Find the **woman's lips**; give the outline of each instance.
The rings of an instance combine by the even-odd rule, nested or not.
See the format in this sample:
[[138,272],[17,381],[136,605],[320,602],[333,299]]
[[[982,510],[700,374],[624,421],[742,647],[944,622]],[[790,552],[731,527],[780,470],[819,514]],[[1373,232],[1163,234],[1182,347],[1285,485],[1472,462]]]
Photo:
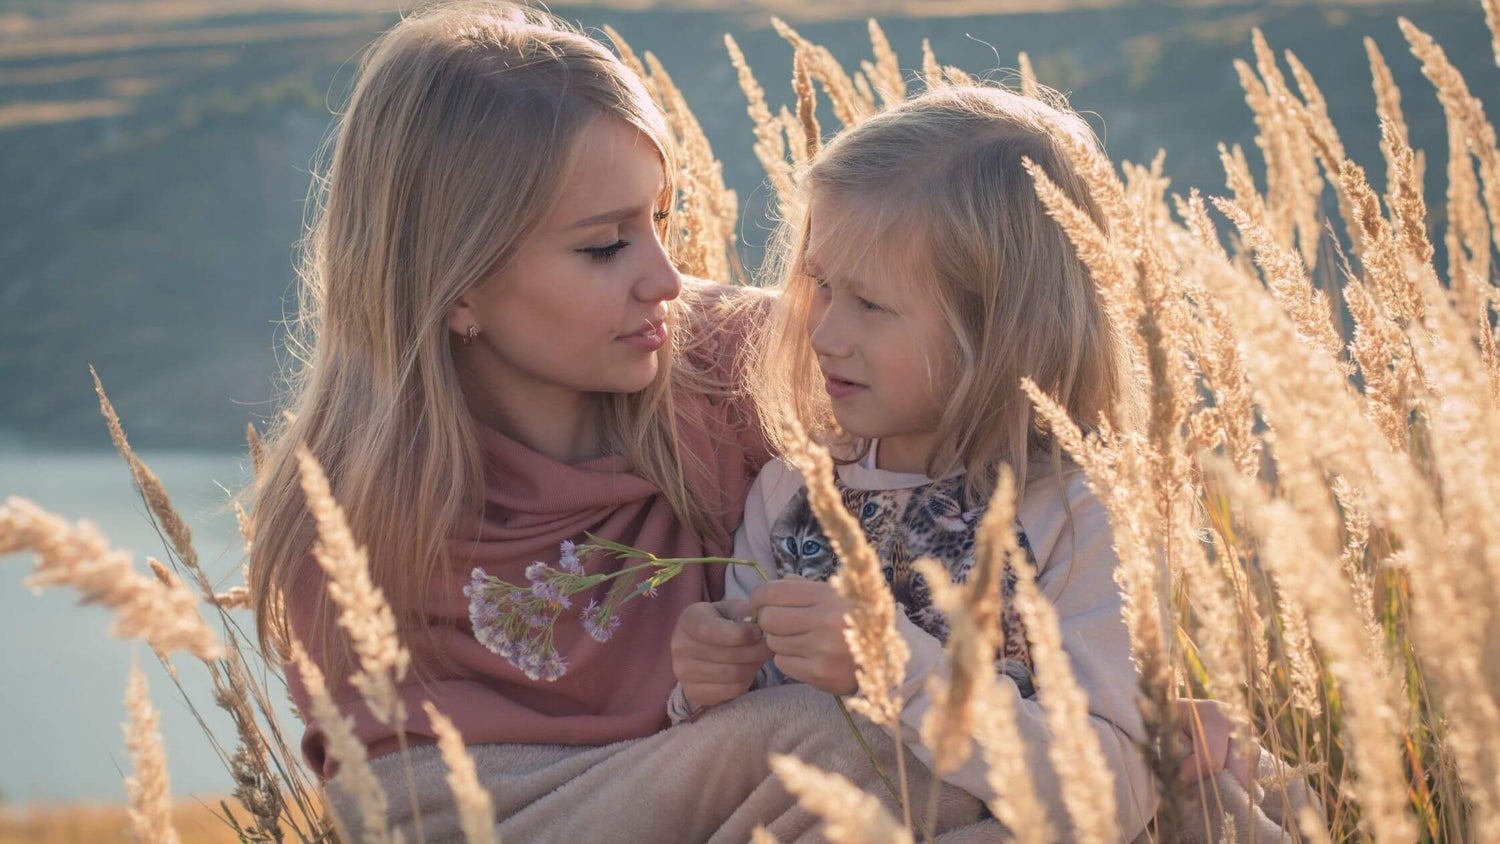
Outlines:
[[669,330],[667,324],[662,321],[651,321],[648,327],[632,334],[619,337],[618,340],[627,344],[638,350],[646,352],[653,352],[662,348],[668,340]]
[[825,373],[825,388],[831,398],[838,399],[847,398],[867,389],[867,385],[845,380]]

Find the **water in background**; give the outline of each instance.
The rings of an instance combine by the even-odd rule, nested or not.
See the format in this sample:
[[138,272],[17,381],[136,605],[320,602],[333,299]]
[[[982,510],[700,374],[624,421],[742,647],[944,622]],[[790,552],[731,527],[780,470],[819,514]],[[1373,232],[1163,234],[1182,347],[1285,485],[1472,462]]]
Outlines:
[[[111,613],[97,607],[78,607],[74,591],[53,587],[38,595],[20,583],[32,566],[28,555],[0,558],[0,666],[0,724],[6,725],[0,743],[0,801],[13,802],[68,800],[124,800],[122,777],[130,769],[121,728],[127,671],[134,651],[149,680],[167,750],[173,789],[178,794],[224,794],[232,783],[204,733],[150,648],[110,638]],[[111,451],[41,451],[11,439],[0,439],[0,496],[21,495],[68,519],[88,518],[100,527],[113,547],[130,550],[143,573],[147,555],[165,559],[165,544],[152,527],[123,460]],[[152,451],[140,455],[162,480],[180,513],[189,521],[202,562],[215,584],[223,588],[241,583],[244,557],[236,522],[223,488],[234,489],[246,480],[246,467],[239,454],[214,452]],[[230,720],[214,706],[207,671],[190,655],[175,658],[181,685],[218,737],[230,739],[234,734]],[[281,717],[294,747],[299,731],[278,684],[271,697],[284,705]],[[244,631],[252,631],[248,612],[235,613]]]

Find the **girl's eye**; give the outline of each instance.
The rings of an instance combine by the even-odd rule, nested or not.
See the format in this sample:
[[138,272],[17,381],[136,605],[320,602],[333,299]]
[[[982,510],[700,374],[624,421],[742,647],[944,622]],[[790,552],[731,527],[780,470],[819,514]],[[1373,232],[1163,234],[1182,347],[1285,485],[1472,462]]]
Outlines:
[[825,291],[828,287],[826,279],[815,276],[809,276],[813,282],[814,288],[818,291]]
[[629,245],[629,241],[619,239],[615,243],[601,247],[589,247],[576,250],[581,253],[587,254],[592,260],[602,263],[610,261],[622,250]]
[[881,306],[862,298],[857,298],[861,308],[868,311],[877,312],[884,312],[886,309]]

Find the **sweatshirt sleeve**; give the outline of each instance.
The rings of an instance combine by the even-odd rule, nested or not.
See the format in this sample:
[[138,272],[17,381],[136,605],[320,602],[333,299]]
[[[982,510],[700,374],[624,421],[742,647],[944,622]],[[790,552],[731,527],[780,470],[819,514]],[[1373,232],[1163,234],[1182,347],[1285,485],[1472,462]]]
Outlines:
[[[1023,527],[1030,537],[1051,532],[1056,536],[1045,559],[1040,561],[1039,589],[1057,610],[1064,648],[1078,682],[1088,699],[1089,727],[1096,736],[1113,779],[1121,841],[1130,841],[1143,831],[1155,810],[1156,796],[1145,760],[1137,748],[1147,737],[1136,703],[1138,675],[1131,657],[1128,632],[1122,613],[1123,597],[1113,575],[1117,564],[1107,514],[1101,502],[1088,490],[1081,472],[1073,470],[1065,485],[1072,515],[1072,528],[1067,527],[1056,484],[1045,484],[1034,492],[1052,501],[1022,508]],[[1037,699],[1023,698],[1013,679],[1000,673],[998,693],[1011,696],[1022,744],[1015,752],[1023,754],[1037,794],[1057,831],[1069,830],[1061,783],[1048,755],[1050,732]],[[913,654],[901,692],[906,702],[902,711],[903,741],[930,769],[934,756],[920,742],[920,726],[934,702],[925,685],[934,672],[949,672],[948,657],[936,639],[903,617],[897,625]],[[994,797],[980,750],[976,744],[967,762],[945,780],[987,802]],[[1024,521],[1028,510],[1039,512],[1037,533]]]

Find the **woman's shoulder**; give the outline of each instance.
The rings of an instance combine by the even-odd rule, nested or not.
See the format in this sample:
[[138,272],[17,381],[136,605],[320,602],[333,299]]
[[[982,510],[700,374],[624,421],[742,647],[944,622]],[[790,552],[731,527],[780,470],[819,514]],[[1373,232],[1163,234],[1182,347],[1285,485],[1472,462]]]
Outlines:
[[717,284],[694,278],[685,278],[682,299],[685,334],[684,351],[689,357],[707,368],[718,370],[733,359],[724,353],[738,351],[748,345],[767,320],[774,300],[772,293],[757,287]]

